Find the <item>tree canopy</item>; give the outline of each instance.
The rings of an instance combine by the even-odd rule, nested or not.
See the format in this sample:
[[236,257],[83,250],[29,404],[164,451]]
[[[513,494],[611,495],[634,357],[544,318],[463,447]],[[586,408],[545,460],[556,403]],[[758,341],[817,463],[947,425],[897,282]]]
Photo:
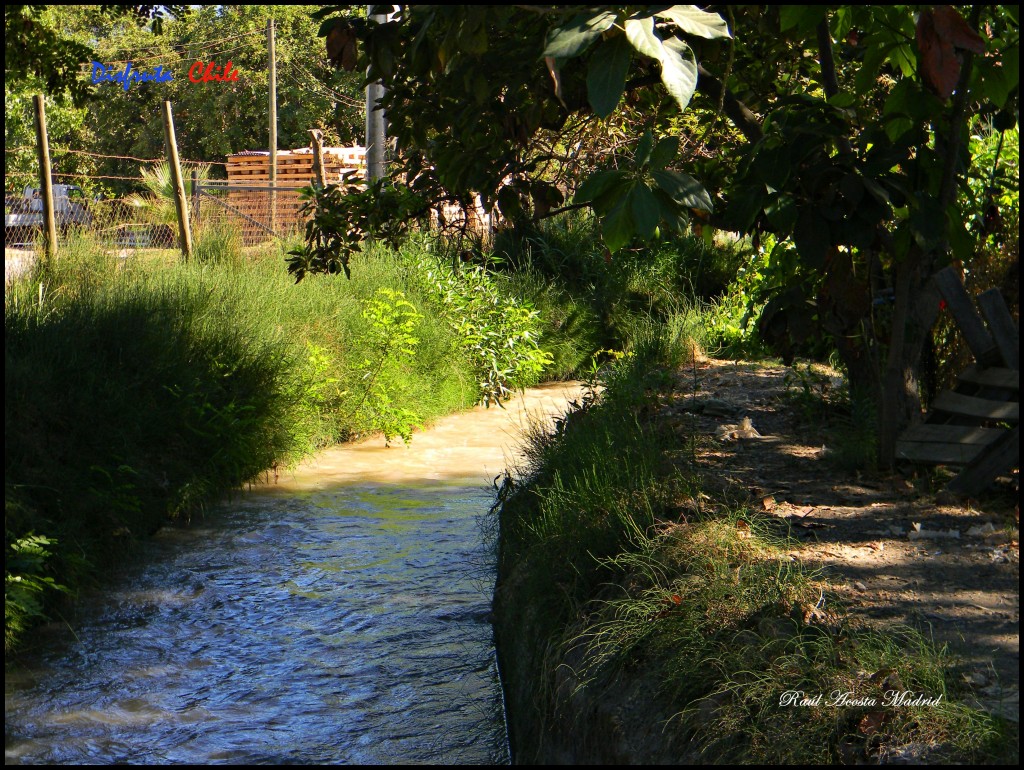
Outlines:
[[[113,193],[139,187],[130,180],[140,177],[136,158],[160,158],[164,153],[159,107],[165,99],[173,103],[181,157],[199,161],[221,161],[230,153],[269,146],[267,20],[274,17],[277,61],[278,143],[282,149],[309,145],[309,129],[322,128],[327,144],[358,144],[362,138],[363,104],[357,76],[333,69],[322,46],[311,44],[318,28],[308,8],[300,6],[201,6],[163,18],[158,35],[149,24],[140,24],[136,13],[108,12],[95,5],[26,9],[36,27],[65,42],[61,70],[41,66],[5,83],[7,125],[5,171],[22,181],[36,177],[30,94],[45,92],[55,170],[62,174],[114,177],[101,187]],[[135,83],[127,91],[112,83],[91,83],[91,61],[122,68],[131,62],[134,69],[153,70],[160,65],[174,74],[172,82]],[[192,83],[186,73],[197,60],[223,66],[229,61],[240,76],[233,82]],[[69,85],[61,85],[67,73]]]
[[394,152],[393,176],[411,195],[389,193],[387,181],[361,191],[320,191],[323,216],[351,222],[347,210],[376,210],[364,223],[295,256],[289,268],[300,277],[307,271],[336,269],[371,231],[399,234],[395,221],[421,216],[444,200],[467,204],[476,193],[513,223],[587,205],[600,217],[608,251],[685,226],[694,218],[759,239],[770,236],[776,303],[785,333],[798,336],[817,327],[832,335],[855,386],[879,406],[883,460],[890,460],[896,431],[919,407],[916,370],[939,306],[930,278],[945,263],[971,260],[980,234],[969,226],[984,204],[971,192],[969,128],[1000,132],[1017,125],[1020,20],[1016,6],[898,6],[730,6],[705,10],[692,6],[400,6],[385,23],[348,17],[340,6],[323,9],[320,33],[334,62],[382,81]]

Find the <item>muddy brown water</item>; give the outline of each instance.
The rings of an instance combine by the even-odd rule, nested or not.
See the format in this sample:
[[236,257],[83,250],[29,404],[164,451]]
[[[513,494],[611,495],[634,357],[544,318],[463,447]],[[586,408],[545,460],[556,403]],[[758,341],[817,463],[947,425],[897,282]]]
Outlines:
[[413,438],[412,445],[386,448],[381,438],[330,450],[291,473],[241,494],[188,527],[161,530],[117,582],[85,600],[71,634],[55,625],[42,629],[5,683],[6,759],[7,764],[214,763],[446,763],[506,763],[509,758],[489,614],[495,567],[484,516],[493,500],[492,480],[514,461],[523,430],[533,420],[551,420],[582,392],[577,384],[558,383],[529,390],[504,408],[478,409],[445,418]]

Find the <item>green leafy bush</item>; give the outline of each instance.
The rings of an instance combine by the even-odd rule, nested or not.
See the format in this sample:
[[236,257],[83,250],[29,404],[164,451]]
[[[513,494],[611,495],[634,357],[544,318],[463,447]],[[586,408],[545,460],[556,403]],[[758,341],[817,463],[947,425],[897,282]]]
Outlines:
[[45,616],[44,597],[48,592],[67,592],[67,588],[57,583],[53,577],[45,574],[46,562],[52,554],[47,548],[56,542],[44,536],[28,533],[22,537],[12,539],[8,531],[8,542],[5,551],[5,651],[12,648],[20,635],[32,623]]
[[509,397],[514,389],[536,384],[544,370],[553,360],[551,354],[539,346],[541,324],[537,312],[529,303],[501,291],[497,282],[485,269],[480,266],[456,272],[441,261],[423,260],[420,265],[434,300],[438,304],[471,360],[485,405],[501,402]]
[[402,291],[380,288],[372,299],[364,301],[363,317],[368,323],[368,334],[372,356],[365,359],[362,364],[364,394],[355,411],[364,410],[368,413],[368,422],[374,428],[383,432],[387,444],[397,435],[407,444],[411,439],[412,429],[421,422],[416,413],[395,403],[395,383],[400,379],[401,371],[414,355],[420,340],[413,333],[423,317],[405,297]]

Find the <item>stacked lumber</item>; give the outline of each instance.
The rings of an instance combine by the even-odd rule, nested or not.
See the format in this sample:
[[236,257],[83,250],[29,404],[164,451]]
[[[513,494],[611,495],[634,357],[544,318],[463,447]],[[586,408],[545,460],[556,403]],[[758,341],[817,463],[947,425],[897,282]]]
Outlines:
[[[241,184],[264,184],[269,182],[269,152],[247,151],[227,156],[228,181]],[[297,187],[308,185],[313,177],[313,152],[308,147],[295,150],[285,150],[277,152],[277,181],[279,185]],[[348,171],[365,172],[365,147],[326,147],[322,149],[327,184],[339,182],[343,173]]]
[[[265,190],[230,189],[234,187],[263,187],[269,185],[269,152],[246,151],[227,156],[228,203],[246,216],[271,227],[271,196],[269,187]],[[277,151],[277,181],[276,206],[272,229],[279,233],[301,228],[303,223],[300,211],[302,204],[298,192],[291,192],[287,188],[297,189],[309,185],[313,178],[313,151],[307,147],[294,150]],[[340,182],[346,172],[354,172],[362,177],[365,171],[365,149],[361,147],[324,147],[322,153],[327,184]],[[251,222],[243,220],[243,237],[246,242],[254,242],[266,238],[266,232]]]
[[473,203],[465,209],[455,203],[445,203],[431,211],[431,225],[442,232],[453,232],[462,229],[488,241],[492,238],[493,216],[484,207],[481,195],[474,195]]

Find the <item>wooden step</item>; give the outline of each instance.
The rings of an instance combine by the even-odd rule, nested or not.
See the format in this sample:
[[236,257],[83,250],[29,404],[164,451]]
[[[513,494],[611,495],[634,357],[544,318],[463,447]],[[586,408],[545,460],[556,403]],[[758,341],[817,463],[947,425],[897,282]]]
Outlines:
[[961,381],[979,385],[1006,389],[1019,392],[1019,371],[1000,367],[981,368],[976,365],[971,365],[957,379]]
[[925,443],[958,443],[974,445],[986,445],[1001,435],[1004,431],[998,428],[986,428],[971,426],[924,424],[918,424],[907,429],[900,437],[900,441],[905,441]]
[[901,439],[897,442],[896,451],[897,459],[920,463],[950,465],[966,465],[976,458],[983,449],[985,445],[973,444],[942,444],[938,443],[905,441]]
[[981,449],[975,460],[947,485],[947,491],[957,495],[973,495],[983,490],[998,476],[1011,471],[1019,465],[1019,425],[1004,433],[1000,438]]
[[920,424],[908,429],[898,440],[896,451],[897,458],[916,462],[942,464],[967,464],[977,456],[984,447],[1000,438],[1006,432],[1000,429],[950,425]]
[[945,391],[938,396],[932,406],[933,410],[958,415],[996,421],[1019,422],[1019,403],[1014,402],[996,401]]

